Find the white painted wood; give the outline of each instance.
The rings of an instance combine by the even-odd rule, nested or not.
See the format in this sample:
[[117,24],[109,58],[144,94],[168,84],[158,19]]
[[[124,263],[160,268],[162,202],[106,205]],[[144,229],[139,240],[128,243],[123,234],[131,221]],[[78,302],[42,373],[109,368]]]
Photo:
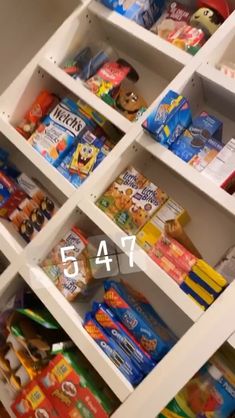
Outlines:
[[235,333],[233,334],[232,334],[230,338],[228,340],[229,344],[235,349]]
[[[6,223],[0,223],[0,249],[12,263],[0,277],[0,306],[23,284],[18,271],[68,333],[77,345],[121,400],[122,406],[114,413],[113,418],[134,417],[154,418],[176,393],[218,348],[227,340],[234,346],[235,312],[234,304],[235,282],[226,291],[205,314],[186,296],[172,280],[139,249],[136,254],[135,263],[145,274],[140,272],[130,275],[131,282],[148,297],[164,319],[181,338],[174,348],[135,391],[82,328],[82,319],[90,304],[70,304],[65,300],[38,266],[41,259],[73,224],[77,223],[89,231],[106,233],[115,243],[120,245],[120,237],[125,234],[95,206],[94,201],[129,163],[133,164],[187,207],[192,214],[192,223],[188,226],[190,234],[207,259],[213,263],[219,258],[228,246],[233,244],[235,204],[230,196],[210,182],[205,183],[204,177],[144,134],[140,123],[170,88],[187,95],[195,115],[203,109],[220,117],[225,124],[224,137],[226,142],[235,132],[234,114],[235,96],[234,84],[215,68],[222,56],[231,57],[234,49],[234,13],[198,53],[194,58],[190,56],[120,15],[113,13],[94,0],[85,0],[65,21],[0,98],[0,131],[5,136],[0,138],[0,144],[7,147],[28,173],[33,173],[54,192],[63,206],[57,214],[29,245],[25,246]],[[75,189],[28,144],[12,127],[19,121],[37,93],[45,86],[61,94],[67,90],[86,101],[120,128],[126,134],[110,154],[79,190]],[[68,77],[58,66],[83,42],[90,31],[90,38],[110,42],[118,53],[135,64],[141,76],[140,90],[146,85],[146,96],[151,104],[149,110],[136,124],[132,124],[92,94],[81,84]],[[209,232],[205,234],[204,217]],[[102,297],[102,292],[94,296]]]

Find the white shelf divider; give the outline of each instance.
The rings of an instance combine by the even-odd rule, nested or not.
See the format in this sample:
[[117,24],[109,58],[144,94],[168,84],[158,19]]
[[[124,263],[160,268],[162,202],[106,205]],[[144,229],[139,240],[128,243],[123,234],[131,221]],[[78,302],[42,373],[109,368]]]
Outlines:
[[89,105],[104,116],[123,132],[126,133],[129,131],[132,126],[131,122],[117,111],[110,106],[84,86],[80,80],[75,80],[67,74],[60,68],[55,64],[47,58],[43,58],[39,64],[40,68],[42,69],[50,75],[62,85],[68,89],[71,92],[83,100]]
[[57,169],[55,168],[42,156],[17,132],[15,128],[6,121],[0,117],[0,133],[1,131],[19,151],[29,159],[36,167],[40,169],[43,174],[67,197],[70,197],[75,190],[74,186],[68,181],[67,181],[63,175],[59,173]]
[[[172,301],[195,323],[203,313],[203,311],[193,300],[189,298],[171,278],[137,245],[134,254],[134,262]],[[121,246],[121,237],[128,236],[92,202],[87,200],[80,201],[79,206],[84,213],[95,223],[96,223],[107,236],[111,238],[113,242],[120,246]],[[128,255],[128,249],[124,252]]]
[[235,350],[235,333],[233,333],[228,340],[228,342]]
[[57,289],[50,279],[46,275],[40,267],[27,265],[25,264],[20,269],[20,273],[27,283],[50,311],[59,324],[65,329],[67,333],[77,346],[83,353],[120,400],[123,403],[133,391],[133,387],[89,335],[83,327],[81,318],[70,303],[69,303]]

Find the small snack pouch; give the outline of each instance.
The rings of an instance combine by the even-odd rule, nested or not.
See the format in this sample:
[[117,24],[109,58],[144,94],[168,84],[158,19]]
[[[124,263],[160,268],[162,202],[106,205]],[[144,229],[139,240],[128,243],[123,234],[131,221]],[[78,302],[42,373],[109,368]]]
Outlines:
[[118,320],[110,309],[103,303],[93,302],[93,314],[96,320],[102,327],[105,331],[123,350],[131,359],[134,364],[141,370],[144,375],[146,375],[154,368],[155,364],[148,353],[144,350],[134,338],[127,330]]
[[181,95],[173,91],[169,91],[159,104],[142,124],[143,127],[155,140],[168,148],[170,147],[190,124],[192,120],[191,112],[188,101]]
[[122,349],[105,331],[98,323],[93,317],[92,313],[87,313],[84,323],[84,327],[89,334],[106,354],[109,358],[123,374],[130,383],[135,386],[138,385],[143,378],[143,376],[139,368],[137,368],[128,356]]
[[158,363],[170,349],[172,346],[171,338],[164,339],[155,331],[148,319],[143,310],[139,313],[140,306],[137,300],[132,296],[129,293],[123,284],[112,281],[105,281],[104,286],[105,290],[104,299],[105,302],[116,315],[121,323],[125,326],[141,345],[152,357]]
[[64,98],[51,112],[42,122],[29,140],[30,144],[48,161],[54,166],[57,167],[61,162],[75,142],[75,139],[82,135],[87,128],[91,126],[91,121],[79,112],[77,104],[68,98]]

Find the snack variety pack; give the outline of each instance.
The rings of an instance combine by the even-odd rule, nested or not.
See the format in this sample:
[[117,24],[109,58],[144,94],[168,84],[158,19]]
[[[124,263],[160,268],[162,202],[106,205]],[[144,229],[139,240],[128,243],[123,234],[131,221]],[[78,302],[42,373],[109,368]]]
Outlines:
[[119,404],[115,396],[92,367],[86,358],[79,352],[63,330],[38,299],[28,288],[18,292],[9,305],[7,309],[0,314],[1,337],[0,342],[0,379],[14,400],[11,407],[13,412],[17,418],[56,418],[87,417],[108,418]]
[[84,327],[91,336],[124,375],[132,385],[136,386],[153,368],[171,348],[176,341],[175,337],[142,294],[139,293],[125,282],[119,282],[108,280],[104,282],[104,302],[100,303],[94,302],[92,311],[87,313],[84,323]]
[[58,208],[58,204],[43,187],[40,183],[30,177],[25,173],[19,171],[10,161],[10,156],[4,149],[0,149],[0,183],[1,187],[0,196],[0,217],[8,220],[27,243],[31,241],[35,236],[46,224],[53,216],[56,212]]
[[[188,101],[181,95],[170,90],[157,107],[142,124],[143,128],[157,141],[169,149],[180,158],[198,171],[204,176],[232,195],[235,193],[235,170],[234,145],[235,141],[232,137],[225,145],[222,141],[223,133],[223,123],[216,117],[204,111],[198,116],[191,120],[191,113]],[[187,107],[187,113],[184,112]]]
[[79,99],[77,103],[68,96],[59,101],[59,98],[47,91],[42,91],[35,100],[31,107],[16,128],[34,148],[70,182],[76,187],[80,187],[86,179],[111,151],[120,138],[120,131],[116,128],[101,115],[81,100]]
[[152,1],[134,0],[100,0],[104,5],[131,20],[135,22],[170,42],[174,45],[185,51],[195,55],[202,46],[229,16],[230,12],[229,3],[225,0],[219,2],[207,0],[192,2],[187,2],[187,6],[184,2],[178,1],[150,0]]

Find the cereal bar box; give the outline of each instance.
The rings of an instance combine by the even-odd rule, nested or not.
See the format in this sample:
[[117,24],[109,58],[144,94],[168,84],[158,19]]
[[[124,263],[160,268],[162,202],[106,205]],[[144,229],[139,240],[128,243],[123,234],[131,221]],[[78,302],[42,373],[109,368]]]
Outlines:
[[102,210],[123,230],[128,234],[136,234],[139,229],[146,223],[151,216],[167,199],[166,193],[164,192],[151,182],[134,168],[131,166],[126,169],[115,181],[103,195],[97,200],[97,206]]

